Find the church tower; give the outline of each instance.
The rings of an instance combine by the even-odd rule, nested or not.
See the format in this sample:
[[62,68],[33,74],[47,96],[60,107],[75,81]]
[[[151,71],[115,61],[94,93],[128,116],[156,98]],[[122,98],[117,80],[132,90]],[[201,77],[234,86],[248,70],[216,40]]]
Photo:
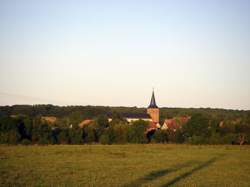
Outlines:
[[147,109],[147,113],[149,114],[151,118],[154,123],[159,123],[159,109],[156,104],[154,93],[154,92],[153,90],[151,99],[150,104]]

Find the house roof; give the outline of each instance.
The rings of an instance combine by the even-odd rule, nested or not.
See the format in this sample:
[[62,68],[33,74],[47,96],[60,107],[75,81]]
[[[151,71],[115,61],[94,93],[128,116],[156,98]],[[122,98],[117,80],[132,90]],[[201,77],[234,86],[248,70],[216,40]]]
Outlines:
[[49,124],[50,125],[56,124],[55,123],[57,120],[57,118],[53,116],[42,116],[41,119],[42,122],[45,122]]
[[191,117],[189,116],[181,116],[179,117],[178,117],[170,119],[165,119],[164,124],[170,129],[179,129],[181,128],[183,124],[187,123],[188,121]]
[[164,122],[169,129],[180,129],[181,127],[181,126],[177,121],[176,119],[166,119],[165,122]]
[[154,90],[152,93],[151,101],[150,102],[150,106],[149,104],[148,108],[158,108],[158,105],[157,107],[154,94]]
[[87,125],[88,125],[94,121],[90,119],[85,119],[87,120],[83,120],[80,124],[79,122],[79,127],[82,128]]
[[146,132],[151,132],[149,131],[155,130],[161,127],[160,126],[158,123],[154,122],[149,122],[149,124],[147,128]]

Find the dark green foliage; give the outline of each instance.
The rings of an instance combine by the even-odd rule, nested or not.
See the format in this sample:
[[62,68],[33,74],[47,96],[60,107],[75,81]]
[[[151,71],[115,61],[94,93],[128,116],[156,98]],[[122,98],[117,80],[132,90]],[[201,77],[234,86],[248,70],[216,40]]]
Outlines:
[[184,126],[184,130],[187,137],[197,136],[201,136],[208,137],[210,134],[209,119],[208,117],[201,114],[195,114],[195,115],[191,117],[191,118]]
[[147,143],[148,141],[146,135],[146,129],[148,125],[148,122],[146,122],[142,120],[138,120],[138,121],[133,122],[133,124],[129,126],[128,131],[128,141],[131,143]]
[[207,138],[202,136],[193,135],[193,136],[189,138],[189,143],[194,144],[208,144],[209,143]]
[[104,134],[101,135],[99,141],[101,144],[111,144],[112,142],[111,143],[110,139],[108,135],[104,133]]
[[21,142],[21,144],[26,145],[30,145],[31,143],[32,142],[28,139],[23,139]]
[[73,144],[82,144],[83,142],[83,130],[79,128],[75,128],[77,129],[69,129],[69,133],[70,143]]
[[109,122],[107,116],[103,115],[101,115],[97,118],[96,123],[97,121],[97,128],[99,128],[103,129],[108,127],[109,126]]
[[97,138],[96,136],[96,132],[94,127],[90,125],[86,126],[83,128],[83,142],[86,143],[92,143],[96,142]]
[[1,119],[0,117],[0,143],[4,143],[15,144],[19,142],[17,141],[21,138],[18,132],[17,131],[17,121],[15,119],[6,117],[2,117]]
[[114,131],[112,127],[105,129],[103,133],[100,138],[100,143],[103,144],[112,144],[114,142],[115,134],[114,136]]
[[171,143],[183,143],[185,140],[184,134],[182,130],[178,130],[174,131],[170,130],[167,130],[168,141]]
[[21,137],[19,133],[18,134],[17,130],[11,130],[10,132],[9,130],[7,137],[8,137],[7,141],[9,141],[6,143],[12,144],[16,144],[20,141]]
[[49,144],[50,142],[51,134],[51,130],[47,124],[43,124],[39,126],[38,129],[38,136],[39,138],[38,143],[41,144]]
[[114,136],[114,143],[121,144],[127,143],[128,141],[128,131],[129,127],[128,125],[123,123],[121,123],[111,126],[113,130]]
[[153,136],[153,140],[151,141],[158,143],[167,143],[168,141],[168,134],[166,130],[156,130],[156,131]]
[[58,135],[57,140],[58,138],[58,143],[63,144],[68,144],[69,142],[69,130],[67,129],[61,129],[59,134]]
[[[153,142],[183,143],[202,144],[241,144],[250,143],[250,111],[227,110],[219,109],[201,108],[199,109],[161,108],[161,122],[167,117],[175,117],[183,115],[188,115],[192,118],[178,130],[174,131],[169,130],[165,131],[158,130],[147,136],[150,133],[146,133],[147,122],[139,121],[129,124],[122,117],[121,113],[141,113],[145,112],[145,108],[129,107],[113,107],[91,106],[72,106],[62,107],[50,105],[36,105],[32,106],[26,105],[17,105],[13,106],[0,107],[0,143],[11,144],[23,143],[42,144],[71,144],[94,143],[100,142],[105,144],[146,143],[152,138]],[[41,116],[54,116],[58,119],[56,124],[49,125],[41,121]],[[77,126],[85,119],[95,119],[93,123],[81,129]],[[107,114],[112,117],[112,121],[108,122]]]
[[95,131],[96,135],[96,139],[99,140],[99,139],[104,132],[105,129],[109,126],[109,122],[107,116],[103,115],[99,115],[101,116],[98,116],[96,120]]

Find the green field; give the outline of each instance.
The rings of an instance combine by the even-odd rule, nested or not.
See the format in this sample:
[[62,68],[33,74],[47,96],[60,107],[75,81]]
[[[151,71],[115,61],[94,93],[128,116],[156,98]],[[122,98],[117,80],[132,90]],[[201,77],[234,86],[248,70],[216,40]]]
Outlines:
[[3,186],[171,186],[240,186],[250,186],[250,146],[204,146],[182,145],[164,145],[149,144],[145,145],[60,145],[38,146],[14,146],[0,145],[0,185]]

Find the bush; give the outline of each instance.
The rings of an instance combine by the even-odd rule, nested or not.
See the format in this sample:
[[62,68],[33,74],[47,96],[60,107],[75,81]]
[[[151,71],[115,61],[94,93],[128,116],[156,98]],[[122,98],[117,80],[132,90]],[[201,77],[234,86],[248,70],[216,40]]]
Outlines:
[[11,144],[17,144],[21,137],[19,133],[15,130],[11,130],[8,134],[8,143]]
[[219,133],[213,133],[209,139],[209,144],[223,144],[222,139]]
[[6,132],[0,132],[0,143],[3,144],[8,143],[8,133]]
[[96,134],[95,130],[92,126],[88,125],[89,126],[84,127],[83,132],[83,142],[87,143],[91,143],[96,142],[97,138],[96,139]]
[[128,125],[124,124],[119,124],[115,125],[111,127],[113,130],[114,135],[114,139],[113,141],[114,143],[123,144],[128,142]]
[[108,135],[106,134],[102,134],[99,141],[100,141],[101,144],[111,144],[111,142]]
[[185,131],[187,137],[197,136],[201,136],[208,137],[210,135],[209,124],[209,120],[208,116],[207,116],[200,114],[194,114],[196,115],[192,116],[190,120],[183,126],[183,130]]
[[38,130],[38,144],[48,144],[52,142],[50,142],[51,138],[51,131],[50,127],[46,124],[43,124],[39,126],[37,130]]
[[152,141],[158,143],[164,143],[168,142],[168,135],[166,130],[156,130],[153,136],[153,137]]
[[189,141],[191,141],[189,143],[197,145],[198,143],[198,145],[203,144],[208,144],[209,143],[208,139],[202,136],[197,136],[195,135],[191,137]]
[[147,143],[148,141],[146,135],[146,129],[148,125],[148,123],[142,120],[137,120],[139,121],[135,121],[132,125],[129,126],[128,131],[128,141],[131,143]]
[[169,142],[174,143],[183,143],[185,140],[183,132],[180,130],[172,131],[174,130],[167,130],[168,140]]
[[31,143],[31,141],[27,139],[23,139],[21,142],[21,144],[26,145],[30,145]]
[[73,144],[79,144],[83,143],[83,136],[82,129],[70,129],[69,132],[70,143]]
[[115,138],[114,133],[114,132],[113,128],[109,127],[111,128],[105,129],[105,130],[101,136],[100,139],[100,143],[105,144],[112,144],[114,141],[114,136]]
[[63,144],[68,144],[69,142],[69,134],[68,129],[61,129],[61,130],[57,138],[58,139],[58,143]]
[[38,144],[45,145],[49,144],[49,140],[47,138],[43,137],[40,139],[39,138]]

